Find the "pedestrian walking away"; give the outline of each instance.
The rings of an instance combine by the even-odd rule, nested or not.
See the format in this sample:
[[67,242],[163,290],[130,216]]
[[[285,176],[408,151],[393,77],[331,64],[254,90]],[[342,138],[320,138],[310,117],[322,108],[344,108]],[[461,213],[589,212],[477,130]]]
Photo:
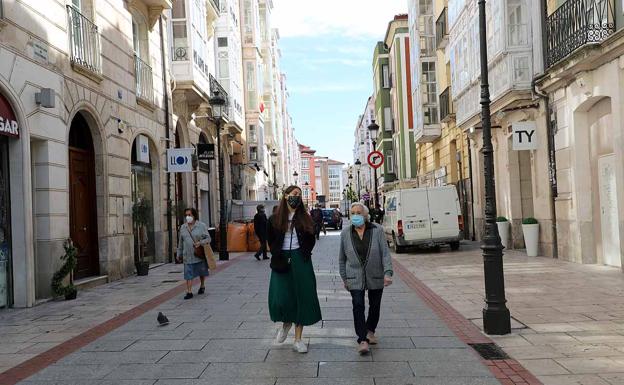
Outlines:
[[198,211],[194,208],[187,208],[185,211],[185,219],[186,223],[181,226],[179,232],[179,238],[177,252],[177,256],[178,262],[182,261],[184,264],[184,277],[187,289],[184,299],[190,299],[193,297],[192,288],[194,278],[200,277],[200,287],[198,291],[198,295],[204,294],[205,290],[205,277],[209,275],[209,270],[205,255],[202,257],[203,246],[210,243],[211,239],[206,225],[198,220]]
[[265,213],[265,206],[261,204],[257,206],[257,212],[254,217],[254,231],[260,242],[260,250],[257,251],[254,256],[259,262],[260,258],[260,254],[262,254],[264,260],[268,260],[267,251],[267,230],[268,222],[267,217]]
[[302,191],[298,186],[290,186],[285,190],[277,211],[269,220],[268,231],[268,240],[272,256],[271,261],[271,272],[268,299],[270,317],[273,322],[283,322],[276,339],[276,343],[283,343],[286,339],[290,329],[295,323],[295,337],[293,349],[300,353],[307,353],[307,347],[302,338],[304,326],[309,326],[321,321],[322,317],[317,291],[316,279],[311,258],[315,243],[315,239],[312,219],[303,206],[301,197]]
[[[361,203],[357,202],[351,205],[351,226],[346,227],[341,233],[339,256],[339,270],[345,289],[349,291],[352,298],[354,325],[357,336],[359,354],[367,354],[369,350],[369,344],[377,344],[375,333],[380,317],[380,308],[383,292],[383,288],[392,284],[393,273],[391,256],[382,227],[370,221],[368,208]],[[369,308],[368,317],[365,316],[365,296],[368,290]]]
[[311,210],[310,214],[312,218],[314,225],[314,234],[317,240],[320,238],[320,232],[323,226],[323,214],[319,204],[317,204],[314,209]]

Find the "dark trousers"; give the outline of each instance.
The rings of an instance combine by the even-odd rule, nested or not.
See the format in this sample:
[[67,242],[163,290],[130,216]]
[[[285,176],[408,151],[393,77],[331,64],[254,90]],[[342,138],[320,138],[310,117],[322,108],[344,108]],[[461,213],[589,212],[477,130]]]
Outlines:
[[374,333],[378,324],[380,315],[380,308],[383,291],[383,289],[379,289],[375,290],[368,290],[369,307],[368,318],[365,315],[365,290],[351,290],[350,292],[352,297],[353,313],[355,330],[358,337],[358,343],[364,341],[368,342],[367,335],[368,331],[373,332]]
[[260,237],[259,235],[260,246],[261,244],[260,250],[254,255],[258,256],[261,254],[263,254],[263,258],[266,259],[267,257],[267,238],[265,237]]

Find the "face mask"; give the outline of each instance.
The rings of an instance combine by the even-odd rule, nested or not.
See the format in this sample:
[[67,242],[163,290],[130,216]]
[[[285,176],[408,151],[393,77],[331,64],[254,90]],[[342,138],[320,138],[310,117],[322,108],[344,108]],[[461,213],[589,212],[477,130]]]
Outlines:
[[192,216],[186,216],[185,218],[187,223],[189,223],[189,224],[193,222],[194,221],[194,217]]
[[357,227],[361,227],[365,222],[365,220],[363,216],[358,214],[352,214],[351,217],[351,222],[353,226]]
[[301,197],[299,196],[290,196],[287,198],[287,202],[289,206],[293,209],[294,209],[298,208],[301,202]]

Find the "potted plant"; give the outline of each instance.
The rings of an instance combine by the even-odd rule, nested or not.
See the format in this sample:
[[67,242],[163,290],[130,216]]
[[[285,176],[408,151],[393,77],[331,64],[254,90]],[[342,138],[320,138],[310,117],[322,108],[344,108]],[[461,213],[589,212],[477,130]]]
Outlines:
[[528,256],[536,257],[538,254],[539,227],[539,222],[534,218],[531,217],[523,219],[522,224],[523,231],[525,243],[526,248]]
[[510,225],[510,224],[507,218],[503,216],[500,216],[496,218],[496,223],[498,228],[498,232],[501,240],[501,242],[504,248],[508,248],[509,233]]
[[[67,239],[63,245],[65,253],[61,258],[63,264],[59,270],[53,275],[52,282],[52,291],[56,297],[64,296],[66,300],[74,300],[77,296],[77,290],[73,283],[73,271],[77,264],[77,250],[71,239]],[[69,281],[67,285],[63,285],[63,281],[68,277],[68,282]]]
[[135,266],[137,271],[137,275],[142,276],[148,275],[149,271],[149,262],[145,260],[145,253],[148,241],[147,228],[150,222],[150,218],[152,214],[152,209],[149,200],[140,197],[134,204],[132,208],[132,214],[135,237],[137,244],[137,255],[135,255]]

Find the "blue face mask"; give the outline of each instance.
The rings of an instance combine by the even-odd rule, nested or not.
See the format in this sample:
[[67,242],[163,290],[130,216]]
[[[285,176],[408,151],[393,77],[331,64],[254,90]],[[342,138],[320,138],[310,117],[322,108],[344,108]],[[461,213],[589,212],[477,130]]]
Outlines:
[[365,222],[365,220],[363,216],[359,214],[352,214],[351,217],[351,222],[353,226],[357,227],[361,227]]

